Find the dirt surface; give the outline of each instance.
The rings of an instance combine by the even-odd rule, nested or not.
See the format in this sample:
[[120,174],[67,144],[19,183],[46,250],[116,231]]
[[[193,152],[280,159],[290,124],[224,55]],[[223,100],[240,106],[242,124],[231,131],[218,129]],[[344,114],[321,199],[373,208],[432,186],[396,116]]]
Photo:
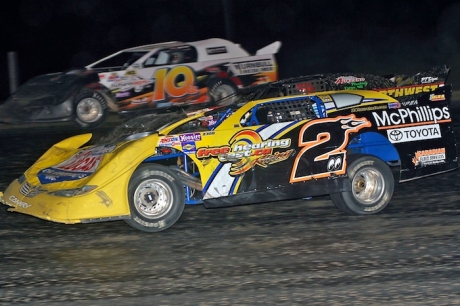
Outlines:
[[[460,170],[399,185],[390,206],[382,213],[372,216],[348,216],[336,209],[328,197],[208,210],[201,206],[187,206],[177,225],[161,233],[149,234],[134,230],[122,221],[77,225],[65,225],[40,220],[29,216],[7,212],[7,206],[0,205],[0,305],[9,305],[13,303],[59,305],[185,305],[452,305],[460,303],[460,243],[456,233],[460,230]],[[4,189],[53,143],[81,131],[74,129],[70,123],[17,128],[0,127],[0,191]],[[460,108],[455,101],[453,105],[457,136],[460,135]],[[111,126],[107,124],[94,132],[98,135]]]

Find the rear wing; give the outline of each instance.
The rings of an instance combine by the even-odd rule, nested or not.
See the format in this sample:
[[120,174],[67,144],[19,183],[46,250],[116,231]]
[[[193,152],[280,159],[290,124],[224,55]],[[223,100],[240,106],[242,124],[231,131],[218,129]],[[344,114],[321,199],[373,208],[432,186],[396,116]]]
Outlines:
[[257,49],[256,55],[257,55],[276,54],[281,46],[281,42],[280,41],[276,41],[258,50]]

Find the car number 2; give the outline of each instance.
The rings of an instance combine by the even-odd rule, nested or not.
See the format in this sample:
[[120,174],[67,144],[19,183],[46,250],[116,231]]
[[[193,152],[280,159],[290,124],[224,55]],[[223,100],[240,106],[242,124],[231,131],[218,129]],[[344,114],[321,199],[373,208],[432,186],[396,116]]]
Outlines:
[[372,126],[366,118],[356,118],[354,114],[345,116],[340,116],[332,118],[325,118],[311,121],[305,124],[301,129],[299,133],[298,145],[301,149],[295,159],[290,178],[290,183],[330,177],[332,174],[337,175],[341,175],[345,174],[346,168],[346,147],[348,143],[350,133],[355,133],[363,128]]

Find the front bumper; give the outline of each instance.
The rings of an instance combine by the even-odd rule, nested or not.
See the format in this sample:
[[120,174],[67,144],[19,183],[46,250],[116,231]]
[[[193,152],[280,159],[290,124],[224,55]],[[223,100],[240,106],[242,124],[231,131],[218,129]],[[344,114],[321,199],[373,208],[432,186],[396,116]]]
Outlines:
[[55,222],[68,224],[98,222],[101,221],[126,219],[130,217],[129,208],[124,205],[117,205],[107,193],[101,190],[92,192],[82,196],[68,197],[53,196],[37,187],[33,193],[26,195],[21,194],[21,190],[27,182],[21,184],[18,180],[14,180],[4,192],[0,192],[0,202],[11,207],[7,211],[17,212],[33,216],[42,219]]
[[68,100],[55,105],[42,105],[34,106],[33,101],[30,103],[21,103],[10,99],[0,106],[0,122],[10,124],[23,124],[29,122],[52,122],[71,121],[73,112],[72,107],[72,101]]

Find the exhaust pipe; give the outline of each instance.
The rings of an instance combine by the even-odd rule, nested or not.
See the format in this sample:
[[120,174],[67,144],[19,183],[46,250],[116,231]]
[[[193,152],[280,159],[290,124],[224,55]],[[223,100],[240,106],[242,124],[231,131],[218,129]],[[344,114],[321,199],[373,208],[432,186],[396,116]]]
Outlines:
[[180,168],[176,166],[170,166],[169,169],[173,170],[179,178],[183,184],[189,187],[202,192],[203,188],[201,182],[199,179],[193,176]]

